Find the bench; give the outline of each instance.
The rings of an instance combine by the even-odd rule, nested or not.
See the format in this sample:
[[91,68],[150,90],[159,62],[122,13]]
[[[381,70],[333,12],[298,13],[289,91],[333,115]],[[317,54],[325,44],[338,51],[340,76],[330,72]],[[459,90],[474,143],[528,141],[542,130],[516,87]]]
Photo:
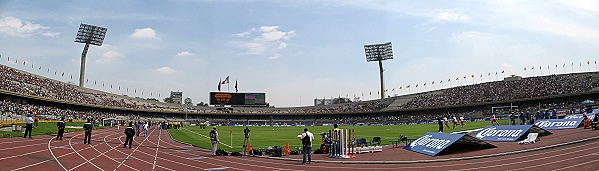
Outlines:
[[397,148],[399,143],[401,142],[398,140],[389,140],[389,141],[392,145],[393,148]]

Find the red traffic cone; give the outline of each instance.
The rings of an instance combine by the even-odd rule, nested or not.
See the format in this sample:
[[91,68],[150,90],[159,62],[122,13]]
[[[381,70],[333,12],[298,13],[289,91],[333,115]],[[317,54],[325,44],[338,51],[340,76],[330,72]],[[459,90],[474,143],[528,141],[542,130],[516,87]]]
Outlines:
[[290,153],[290,149],[289,144],[290,143],[286,142],[285,154],[289,155]]
[[248,146],[247,144],[248,149],[247,153],[249,154],[253,154],[251,153],[252,149],[252,148],[249,142],[248,141]]

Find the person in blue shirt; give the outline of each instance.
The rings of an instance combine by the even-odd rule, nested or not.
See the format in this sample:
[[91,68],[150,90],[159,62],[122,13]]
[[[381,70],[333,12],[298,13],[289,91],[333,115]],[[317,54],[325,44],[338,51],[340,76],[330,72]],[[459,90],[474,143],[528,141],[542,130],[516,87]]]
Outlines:
[[136,136],[139,136],[140,132],[140,123],[138,120],[136,123]]

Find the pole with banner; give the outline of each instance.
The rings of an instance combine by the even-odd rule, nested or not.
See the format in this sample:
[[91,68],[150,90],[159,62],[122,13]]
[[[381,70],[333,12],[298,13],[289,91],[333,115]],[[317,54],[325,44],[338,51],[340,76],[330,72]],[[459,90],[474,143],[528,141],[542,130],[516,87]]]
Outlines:
[[232,140],[232,128],[230,128],[230,143],[231,147],[233,147]]

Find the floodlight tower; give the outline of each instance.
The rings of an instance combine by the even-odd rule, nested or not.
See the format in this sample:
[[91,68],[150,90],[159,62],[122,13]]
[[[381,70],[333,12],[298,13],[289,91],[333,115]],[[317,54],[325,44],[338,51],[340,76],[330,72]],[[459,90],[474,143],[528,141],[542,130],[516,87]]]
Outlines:
[[105,37],[105,36],[107,29],[102,27],[85,24],[81,23],[75,41],[76,42],[81,43],[85,43],[85,46],[82,53],[81,60],[81,66],[79,82],[79,86],[83,87],[84,85],[84,77],[85,69],[86,55],[90,44],[98,46],[101,46]]
[[385,60],[389,59],[393,59],[393,55],[392,46],[391,42],[386,42],[388,43],[378,44],[364,45],[365,53],[367,62],[378,61],[380,74],[380,81],[381,91],[380,89],[381,95],[381,99],[384,99],[385,97],[384,81],[383,76],[384,69],[383,68],[382,61]]

